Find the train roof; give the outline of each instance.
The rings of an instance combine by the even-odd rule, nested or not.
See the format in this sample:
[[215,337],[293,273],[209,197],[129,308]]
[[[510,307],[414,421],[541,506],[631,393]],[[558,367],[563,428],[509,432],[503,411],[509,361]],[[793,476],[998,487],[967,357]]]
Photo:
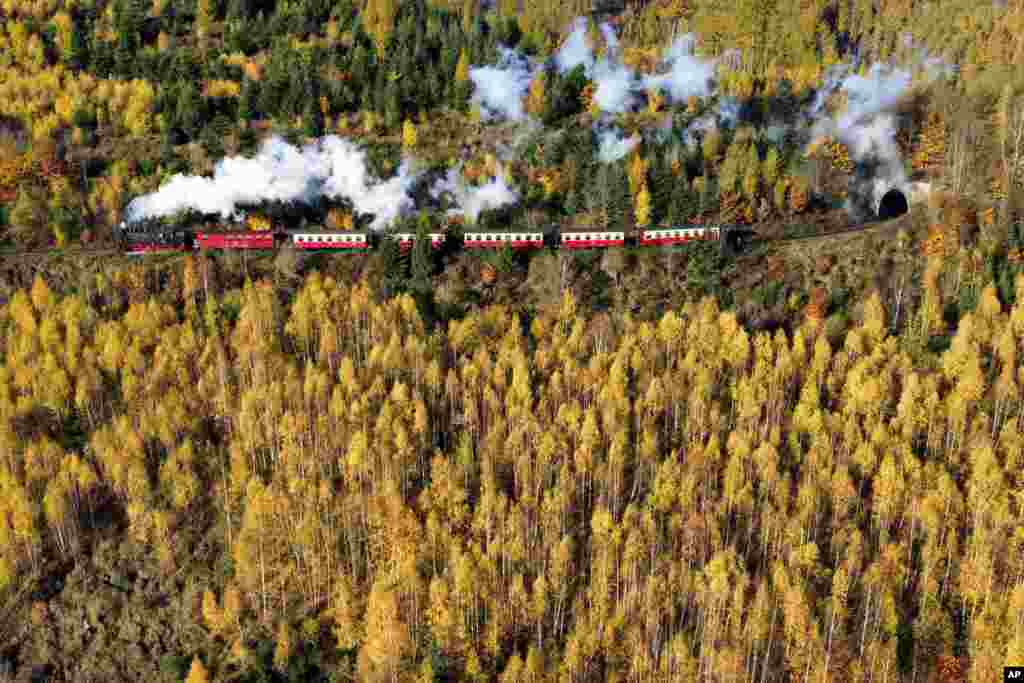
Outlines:
[[339,230],[317,229],[290,229],[277,230],[280,233],[290,235],[300,234],[305,235],[368,235],[372,231],[364,230]]
[[560,233],[623,233],[627,231],[623,228],[599,227],[575,227],[571,228],[561,228]]

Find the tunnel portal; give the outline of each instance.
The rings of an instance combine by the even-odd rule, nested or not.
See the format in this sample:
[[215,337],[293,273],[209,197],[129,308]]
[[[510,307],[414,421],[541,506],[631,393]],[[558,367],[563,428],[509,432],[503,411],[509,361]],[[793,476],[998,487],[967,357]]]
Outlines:
[[880,220],[887,220],[907,213],[909,209],[907,198],[905,194],[898,189],[892,189],[884,194],[879,204],[877,213]]

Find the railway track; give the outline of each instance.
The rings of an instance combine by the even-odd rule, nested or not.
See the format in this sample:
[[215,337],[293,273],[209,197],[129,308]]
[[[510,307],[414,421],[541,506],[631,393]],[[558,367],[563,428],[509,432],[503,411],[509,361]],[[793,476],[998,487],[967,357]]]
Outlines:
[[[865,232],[872,230],[890,230],[896,227],[899,219],[895,218],[884,221],[870,221],[819,234],[803,235],[788,237],[758,237],[751,241],[750,245],[784,244],[796,242],[829,239],[849,234]],[[7,257],[26,257],[60,255],[73,256],[109,256],[125,254],[122,250],[108,247],[76,247],[74,248],[22,251],[12,250],[0,250],[0,258]]]
[[59,249],[55,248],[47,250],[18,251],[14,250],[0,250],[0,258],[7,257],[17,257],[38,256],[61,255],[73,256],[82,255],[115,255],[123,253],[120,250],[112,248],[87,248]]
[[764,244],[775,243],[779,244],[796,242],[828,239],[854,233],[862,233],[875,230],[882,231],[893,230],[899,226],[899,217],[882,221],[870,221],[861,223],[838,230],[830,231],[822,234],[764,239],[755,240],[754,243],[760,243]]

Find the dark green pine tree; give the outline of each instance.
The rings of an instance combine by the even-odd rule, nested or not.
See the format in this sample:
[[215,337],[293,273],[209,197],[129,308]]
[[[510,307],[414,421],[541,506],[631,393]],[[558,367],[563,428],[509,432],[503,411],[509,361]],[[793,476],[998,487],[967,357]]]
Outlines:
[[692,189],[684,174],[681,173],[679,177],[675,178],[674,186],[669,209],[669,222],[673,225],[682,225],[687,223],[696,213],[699,206],[699,197]]
[[65,56],[65,63],[70,68],[76,70],[85,68],[88,62],[87,45],[85,38],[80,30],[75,30],[71,32],[69,48],[68,52]]
[[227,8],[227,18],[230,20],[238,20],[245,21],[249,19],[252,4],[250,0],[229,0]]
[[168,134],[162,136],[160,151],[159,156],[161,163],[165,165],[169,164],[175,158],[175,152],[169,136],[170,131],[168,129]]
[[676,189],[674,179],[663,158],[656,157],[650,168],[648,180],[648,188],[651,198],[651,225],[657,225],[667,217],[672,199]]
[[698,206],[698,210],[705,214],[716,215],[719,209],[721,202],[720,203],[719,187],[717,178],[710,178],[704,185],[704,190],[699,197]]
[[448,79],[452,79],[454,75],[459,59],[459,49],[457,45],[445,42],[441,52],[441,67],[442,73],[446,75]]
[[252,152],[256,146],[258,139],[254,130],[251,126],[246,126],[240,130],[239,139],[240,148],[244,154],[248,154]]
[[260,111],[272,116],[277,111],[282,98],[282,91],[279,84],[281,83],[280,74],[281,69],[278,61],[272,56],[268,61],[264,82],[259,87],[258,107]]
[[238,104],[237,119],[247,126],[254,119],[254,84],[252,80],[248,78],[244,78],[240,90]]
[[632,199],[629,186],[629,182],[624,163],[622,161],[608,165],[609,173],[607,177],[609,182],[608,195],[609,202],[608,207],[609,227],[621,229],[631,222],[632,206]]
[[578,213],[581,207],[581,203],[579,195],[575,187],[569,189],[564,201],[564,210],[566,214],[573,216]]
[[130,76],[134,73],[135,59],[135,51],[129,34],[123,32],[118,34],[114,51],[114,67],[117,74],[125,77]]
[[363,89],[365,85],[369,80],[371,76],[370,62],[367,50],[363,44],[359,43],[352,52],[352,57],[351,62],[348,67],[351,73],[351,79],[353,84],[356,88]]
[[203,147],[205,148],[209,156],[213,158],[218,158],[224,155],[223,137],[217,132],[217,128],[212,122],[203,127],[200,135]]
[[199,130],[202,114],[200,110],[202,103],[194,84],[186,81],[181,87],[178,98],[176,116],[178,125],[190,140],[195,137]]
[[411,257],[411,286],[418,291],[425,291],[431,288],[431,278],[434,268],[434,256],[433,249],[430,239],[430,220],[426,212],[421,212],[417,222],[416,239],[413,246]]
[[422,212],[418,220],[416,238],[412,249],[411,260],[411,285],[413,296],[416,301],[419,312],[428,329],[433,327],[436,317],[436,305],[431,278],[434,268],[434,253],[430,238],[430,221],[426,212]]
[[388,82],[385,109],[385,124],[389,129],[393,129],[401,123],[402,119],[402,110],[399,97],[397,84],[394,82]]
[[439,105],[444,98],[444,80],[441,74],[439,66],[435,64],[433,67],[428,67],[426,76],[424,82],[425,102],[423,103],[426,108],[433,108]]
[[386,234],[381,241],[379,250],[383,275],[381,279],[381,297],[386,300],[391,298],[405,291],[408,283],[408,274],[409,260],[402,253],[397,240]]
[[324,132],[324,122],[322,112],[317,101],[312,100],[308,100],[303,115],[303,132],[306,136],[316,138],[322,136]]
[[91,58],[91,63],[92,69],[96,75],[102,78],[106,78],[110,76],[113,68],[113,62],[112,47],[110,43],[100,39],[94,33],[89,37],[90,45],[89,51]]
[[392,84],[388,79],[386,67],[377,70],[373,89],[374,97],[374,111],[383,116],[386,115],[388,105],[389,91]]

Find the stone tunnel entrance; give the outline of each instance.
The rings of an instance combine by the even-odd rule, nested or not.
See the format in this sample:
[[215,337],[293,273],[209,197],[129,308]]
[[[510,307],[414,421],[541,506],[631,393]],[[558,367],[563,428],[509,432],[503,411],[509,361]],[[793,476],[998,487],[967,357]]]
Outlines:
[[903,192],[897,189],[890,189],[882,198],[879,204],[878,211],[878,216],[880,220],[887,220],[907,213],[909,209],[907,197]]

